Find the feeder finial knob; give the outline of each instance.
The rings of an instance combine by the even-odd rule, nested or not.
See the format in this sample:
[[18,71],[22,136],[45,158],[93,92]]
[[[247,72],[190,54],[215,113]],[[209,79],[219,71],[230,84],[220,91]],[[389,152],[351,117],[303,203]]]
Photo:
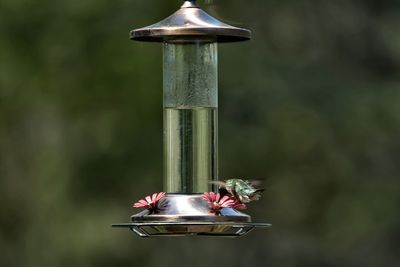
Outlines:
[[199,7],[196,2],[196,0],[185,0],[182,6],[180,7],[183,8],[190,8]]

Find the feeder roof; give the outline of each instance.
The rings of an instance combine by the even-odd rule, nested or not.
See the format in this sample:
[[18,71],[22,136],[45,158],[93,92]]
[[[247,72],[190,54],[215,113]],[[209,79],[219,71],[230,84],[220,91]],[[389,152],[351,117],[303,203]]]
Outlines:
[[143,28],[135,29],[130,32],[130,38],[133,40],[151,42],[177,41],[211,39],[220,42],[233,42],[250,40],[251,34],[250,30],[245,29],[232,26],[224,23],[209,15],[198,6],[195,1],[185,1],[181,8],[172,15],[165,19],[155,24]]

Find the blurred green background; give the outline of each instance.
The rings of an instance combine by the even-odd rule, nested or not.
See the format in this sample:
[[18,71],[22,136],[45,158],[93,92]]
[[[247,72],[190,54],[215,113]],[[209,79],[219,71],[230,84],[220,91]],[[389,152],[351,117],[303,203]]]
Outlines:
[[252,1],[227,0],[199,1],[206,11],[229,23],[252,28],[253,40],[245,43],[223,44],[219,48],[220,122],[220,178],[262,178],[266,190],[262,199],[248,208],[253,220],[271,222],[274,228],[253,232],[240,239],[221,239],[200,237],[151,239],[140,239],[125,229],[110,228],[111,223],[128,221],[133,211],[131,204],[146,194],[162,190],[162,77],[160,45],[128,41],[129,30],[156,22],[175,11],[182,2],[177,0],[84,0],[1,0],[0,8],[0,265],[5,267],[22,266],[36,267],[79,266],[305,266],[400,266],[400,2],[395,0],[337,1],[256,0]]

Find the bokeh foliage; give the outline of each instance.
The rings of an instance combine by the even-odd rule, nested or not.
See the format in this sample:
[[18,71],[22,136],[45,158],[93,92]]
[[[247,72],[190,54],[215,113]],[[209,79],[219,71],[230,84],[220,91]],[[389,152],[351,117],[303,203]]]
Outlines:
[[7,266],[245,266],[365,266],[399,266],[400,209],[400,3],[394,0],[334,1],[257,0],[251,1],[228,0],[200,1],[208,12],[230,23],[250,27],[254,37],[252,42],[220,45],[220,135],[220,179],[236,177],[263,180],[266,190],[262,199],[248,210],[256,221],[273,222],[273,229],[252,233],[241,239],[187,238],[139,240],[126,230],[110,228],[111,223],[128,221],[132,202],[146,194],[162,189],[161,47],[157,44],[135,43],[128,40],[128,30],[155,22],[172,13],[181,3],[176,0],[143,1],[139,0],[63,0],[2,0],[0,4],[0,206],[0,266]]

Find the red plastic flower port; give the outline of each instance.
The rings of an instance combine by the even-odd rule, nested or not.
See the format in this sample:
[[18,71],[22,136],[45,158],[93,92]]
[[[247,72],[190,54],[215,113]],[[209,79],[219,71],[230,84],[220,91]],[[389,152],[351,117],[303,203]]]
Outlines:
[[159,201],[164,197],[166,193],[165,192],[161,192],[159,193],[154,193],[153,195],[149,196],[147,196],[143,199],[141,199],[135,203],[133,205],[134,208],[145,208],[154,211],[158,209],[159,209],[158,204]]
[[203,199],[207,201],[210,206],[211,212],[218,214],[219,214],[221,209],[224,208],[230,208],[234,206],[235,202],[230,196],[226,195],[221,198],[220,194],[219,193],[215,194],[214,192],[205,192],[203,195]]
[[247,208],[246,204],[242,203],[238,202],[240,201],[234,200],[234,204],[232,206],[233,209],[243,210]]

